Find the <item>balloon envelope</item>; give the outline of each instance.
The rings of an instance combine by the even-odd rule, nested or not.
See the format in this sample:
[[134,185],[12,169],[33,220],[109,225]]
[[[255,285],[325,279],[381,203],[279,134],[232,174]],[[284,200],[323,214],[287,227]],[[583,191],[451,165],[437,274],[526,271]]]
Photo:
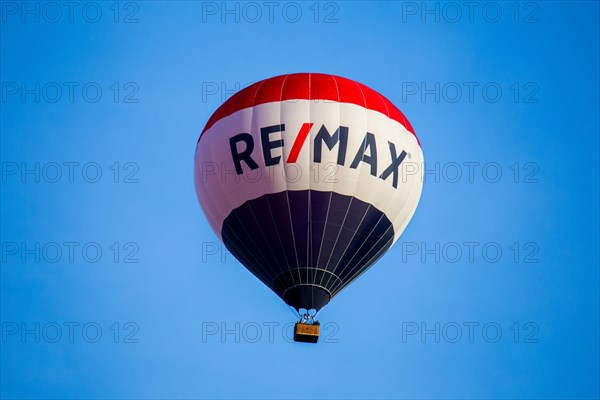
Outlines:
[[387,251],[405,229],[417,206],[421,193],[423,156],[419,142],[408,120],[389,100],[366,86],[339,76],[311,73],[299,73],[274,77],[254,84],[233,95],[209,119],[197,143],[195,158],[195,185],[200,204],[212,228],[228,249],[247,269],[295,309],[320,309]]

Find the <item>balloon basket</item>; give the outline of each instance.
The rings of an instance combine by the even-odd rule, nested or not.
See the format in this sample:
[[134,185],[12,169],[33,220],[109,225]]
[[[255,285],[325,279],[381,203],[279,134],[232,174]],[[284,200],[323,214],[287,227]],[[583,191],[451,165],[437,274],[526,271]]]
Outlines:
[[294,334],[294,341],[296,342],[313,343],[317,343],[319,338],[320,330],[320,324],[317,322],[310,324],[303,323],[298,321],[295,325]]

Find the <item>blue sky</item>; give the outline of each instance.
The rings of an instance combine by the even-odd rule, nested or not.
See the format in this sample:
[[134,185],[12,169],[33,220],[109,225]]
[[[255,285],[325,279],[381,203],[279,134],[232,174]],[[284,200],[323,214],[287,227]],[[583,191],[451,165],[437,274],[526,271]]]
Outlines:
[[[147,2],[83,2],[71,9],[61,3],[1,2],[1,243],[1,397],[6,398],[595,398],[599,397],[599,245],[598,2],[481,2],[472,10],[463,3],[379,2],[278,2],[270,18],[267,2],[229,3],[229,14],[220,2]],[[384,94],[406,114],[420,139],[428,169],[421,202],[403,237],[380,261],[319,314],[325,333],[318,345],[289,343],[284,337],[294,317],[284,304],[220,247],[197,202],[193,182],[193,158],[197,137],[210,115],[233,89],[271,76],[293,72],[326,72],[357,80]]]

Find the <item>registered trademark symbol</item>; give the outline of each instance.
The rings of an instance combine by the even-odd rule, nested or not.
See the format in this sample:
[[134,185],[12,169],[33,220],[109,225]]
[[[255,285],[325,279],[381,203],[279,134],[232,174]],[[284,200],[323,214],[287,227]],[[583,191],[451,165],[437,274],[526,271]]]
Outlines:
[[412,158],[411,153],[407,153],[407,156],[409,159]]

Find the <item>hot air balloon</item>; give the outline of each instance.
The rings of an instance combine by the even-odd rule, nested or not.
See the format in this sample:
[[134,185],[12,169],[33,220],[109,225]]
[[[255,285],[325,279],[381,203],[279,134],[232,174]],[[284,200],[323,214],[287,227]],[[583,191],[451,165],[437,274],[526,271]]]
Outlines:
[[412,127],[401,111],[382,95],[362,84],[339,76],[316,73],[296,73],[269,78],[242,89],[221,105],[209,119],[198,140],[195,155],[195,187],[200,204],[211,227],[226,247],[249,271],[298,312],[301,319],[296,326],[296,340],[317,342],[319,329],[314,315],[382,256],[401,235],[414,213],[422,191],[422,150]]

